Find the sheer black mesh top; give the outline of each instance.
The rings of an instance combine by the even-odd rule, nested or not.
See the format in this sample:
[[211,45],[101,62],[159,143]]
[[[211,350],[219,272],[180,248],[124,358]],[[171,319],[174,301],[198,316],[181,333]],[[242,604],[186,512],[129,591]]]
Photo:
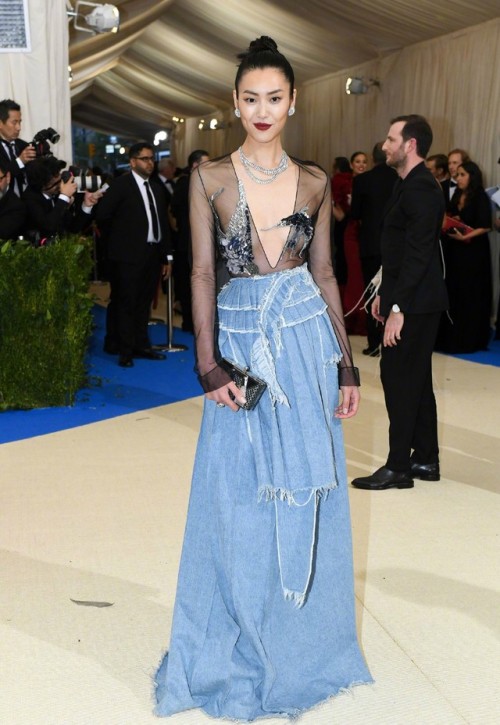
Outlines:
[[[329,179],[323,170],[312,164],[290,159],[290,163],[296,166],[298,182],[293,213],[260,232],[275,228],[288,227],[288,233],[277,262],[271,265],[252,218],[245,192],[245,181],[238,178],[230,155],[203,164],[192,171],[190,186],[190,217],[193,258],[192,282],[193,316],[196,341],[197,370],[202,387],[207,392],[220,388],[230,381],[228,374],[218,365],[214,335],[216,316],[217,265],[222,261],[230,276],[244,276],[263,275],[296,267],[307,262],[311,273],[322,294],[343,355],[339,368],[339,385],[359,385],[357,369],[353,367],[350,344],[346,333],[339,291],[331,260],[330,235],[331,200]],[[273,189],[269,187],[268,192],[272,200]]]

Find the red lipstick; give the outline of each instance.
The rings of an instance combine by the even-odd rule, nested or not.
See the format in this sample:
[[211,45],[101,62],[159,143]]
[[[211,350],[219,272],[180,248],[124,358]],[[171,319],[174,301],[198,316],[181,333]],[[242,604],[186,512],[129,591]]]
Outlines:
[[259,123],[255,123],[254,125],[257,129],[261,131],[265,131],[269,129],[271,126],[271,124]]

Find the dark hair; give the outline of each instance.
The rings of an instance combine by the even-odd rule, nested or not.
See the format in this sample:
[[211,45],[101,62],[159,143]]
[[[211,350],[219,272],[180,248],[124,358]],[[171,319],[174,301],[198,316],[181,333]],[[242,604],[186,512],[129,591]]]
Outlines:
[[372,156],[374,164],[378,165],[382,163],[386,163],[386,155],[382,148],[384,142],[377,142],[374,146],[372,152]]
[[467,161],[460,164],[459,168],[463,168],[466,173],[469,174],[469,183],[465,193],[466,202],[470,202],[471,199],[479,194],[484,189],[482,173],[478,165],[471,161]]
[[206,150],[198,149],[193,151],[189,154],[188,161],[188,167],[190,171],[196,162],[199,162],[203,156],[209,156],[209,154]]
[[129,151],[129,159],[139,156],[142,150],[145,149],[152,151],[154,154],[154,149],[153,145],[148,142],[138,142],[130,146]]
[[448,157],[444,154],[435,154],[427,157],[427,161],[433,161],[436,169],[441,171],[444,175],[448,173]]
[[0,157],[0,171],[3,175],[8,174],[6,173],[10,171],[10,166],[9,162],[5,157],[1,156]]
[[407,141],[414,138],[416,142],[416,153],[420,158],[425,159],[431,146],[433,138],[432,130],[428,122],[423,116],[416,114],[402,115],[392,119],[391,124],[402,122],[405,124],[401,132],[403,140]]
[[0,120],[3,124],[8,120],[10,111],[20,111],[21,109],[20,105],[14,101],[10,99],[5,99],[0,102]]
[[448,152],[447,159],[449,159],[449,156],[453,154],[460,154],[462,159],[462,163],[470,161],[470,157],[468,153],[468,152],[463,149],[459,148],[455,148]]
[[248,50],[245,51],[237,56],[240,61],[237,71],[235,81],[236,94],[238,95],[239,90],[239,85],[244,74],[251,70],[257,69],[274,68],[280,70],[284,75],[290,85],[290,96],[292,96],[295,87],[294,74],[293,70],[289,62],[283,54],[278,51],[278,47],[275,41],[268,36],[261,36],[250,43]]
[[338,156],[334,158],[334,166],[337,172],[344,173],[349,173],[352,171],[347,157],[342,156]]
[[350,158],[350,163],[352,164],[355,158],[359,155],[363,155],[368,160],[367,158],[367,154],[363,151],[357,151],[353,153]]
[[33,190],[41,192],[46,185],[55,177],[59,176],[61,169],[60,161],[54,157],[39,158],[32,161],[28,164],[26,164],[25,169],[28,185]]

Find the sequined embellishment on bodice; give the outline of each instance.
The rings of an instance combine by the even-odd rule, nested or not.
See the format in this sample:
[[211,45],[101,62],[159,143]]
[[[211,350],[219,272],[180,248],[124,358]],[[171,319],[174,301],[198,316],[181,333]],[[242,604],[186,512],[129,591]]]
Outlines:
[[[260,274],[259,269],[255,263],[253,251],[251,227],[251,217],[245,193],[243,182],[238,179],[238,202],[225,232],[222,228],[215,206],[214,201],[225,189],[221,188],[210,197],[209,201],[214,215],[218,248],[230,274],[235,275],[245,274],[251,276]],[[280,260],[285,252],[291,252],[293,257],[297,253],[302,258],[313,236],[314,229],[307,206],[288,217],[282,219],[274,225],[261,231],[266,231],[279,227],[292,227],[280,256]]]

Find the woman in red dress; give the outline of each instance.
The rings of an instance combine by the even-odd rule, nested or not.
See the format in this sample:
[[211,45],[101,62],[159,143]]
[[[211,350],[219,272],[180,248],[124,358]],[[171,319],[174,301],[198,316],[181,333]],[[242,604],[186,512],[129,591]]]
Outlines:
[[347,269],[347,283],[341,289],[343,309],[346,315],[346,328],[349,334],[366,335],[366,314],[361,299],[363,295],[364,285],[359,250],[358,230],[359,222],[350,217],[350,210],[353,176],[362,173],[368,169],[368,156],[363,152],[357,151],[351,157],[350,162],[352,174],[338,174],[335,178],[342,176],[338,181],[343,183],[332,184],[333,214],[338,222],[347,219],[343,240],[344,252]]

